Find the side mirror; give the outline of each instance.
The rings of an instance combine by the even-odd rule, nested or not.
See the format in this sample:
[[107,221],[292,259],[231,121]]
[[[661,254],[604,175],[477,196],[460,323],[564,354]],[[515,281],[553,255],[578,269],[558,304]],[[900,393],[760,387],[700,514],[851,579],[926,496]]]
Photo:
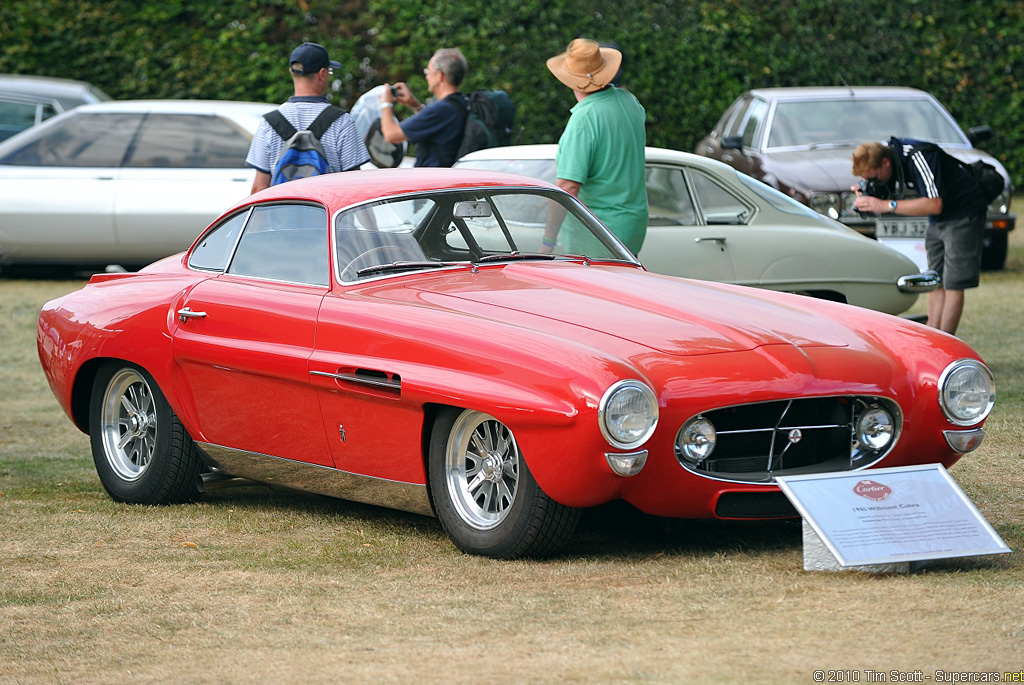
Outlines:
[[722,136],[720,146],[723,149],[731,149],[742,150],[743,146],[743,140],[741,135]]
[[976,146],[981,143],[990,140],[994,137],[994,129],[990,126],[984,125],[971,128],[968,131],[968,137],[971,143]]

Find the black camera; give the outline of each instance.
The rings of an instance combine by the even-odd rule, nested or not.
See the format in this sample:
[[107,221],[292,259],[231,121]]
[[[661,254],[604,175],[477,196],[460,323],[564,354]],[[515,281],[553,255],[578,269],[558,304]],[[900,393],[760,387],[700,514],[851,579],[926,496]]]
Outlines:
[[881,199],[891,199],[891,192],[887,184],[876,179],[861,179],[858,184],[858,189],[860,193]]
[[392,85],[389,86],[389,87],[391,95],[393,99],[397,99],[398,97],[398,90],[396,86]]

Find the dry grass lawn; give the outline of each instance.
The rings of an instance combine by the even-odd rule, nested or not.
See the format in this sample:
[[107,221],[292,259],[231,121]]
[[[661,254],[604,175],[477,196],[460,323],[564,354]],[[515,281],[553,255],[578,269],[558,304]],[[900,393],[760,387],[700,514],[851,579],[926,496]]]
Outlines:
[[970,293],[961,333],[992,364],[1000,389],[986,444],[950,471],[1014,551],[1011,555],[942,561],[909,576],[803,572],[800,527],[794,523],[661,522],[616,505],[589,512],[566,554],[550,561],[497,562],[459,554],[433,519],[323,498],[284,494],[253,487],[216,491],[196,505],[156,508],[123,506],[108,500],[94,472],[87,438],[72,427],[52,397],[35,358],[34,323],[40,304],[83,283],[0,279],[0,683],[47,683],[449,682],[458,683],[813,683],[813,670],[851,670],[845,681],[870,682],[868,672],[921,671],[935,681],[935,671],[1018,671],[1024,668],[1024,372],[1024,231],[1016,231],[1007,272],[984,275],[982,287]]

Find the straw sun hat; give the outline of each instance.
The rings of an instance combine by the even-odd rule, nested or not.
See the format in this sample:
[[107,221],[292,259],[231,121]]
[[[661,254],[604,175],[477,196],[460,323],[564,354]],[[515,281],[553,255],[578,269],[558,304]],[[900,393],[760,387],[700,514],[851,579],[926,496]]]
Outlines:
[[571,41],[566,51],[547,60],[547,66],[556,78],[571,89],[586,93],[592,93],[605,87],[614,79],[623,58],[621,52],[613,48],[601,47],[596,41],[580,38]]

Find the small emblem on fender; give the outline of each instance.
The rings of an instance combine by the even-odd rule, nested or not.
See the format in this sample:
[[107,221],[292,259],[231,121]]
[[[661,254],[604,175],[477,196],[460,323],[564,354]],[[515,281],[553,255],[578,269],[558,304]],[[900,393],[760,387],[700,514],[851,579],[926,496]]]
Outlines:
[[893,493],[891,488],[883,484],[870,480],[861,480],[853,488],[854,493],[860,496],[873,501],[879,502],[887,500]]
[[346,442],[346,435],[345,430],[343,426],[339,424],[338,429],[340,437],[340,438],[343,443]]

